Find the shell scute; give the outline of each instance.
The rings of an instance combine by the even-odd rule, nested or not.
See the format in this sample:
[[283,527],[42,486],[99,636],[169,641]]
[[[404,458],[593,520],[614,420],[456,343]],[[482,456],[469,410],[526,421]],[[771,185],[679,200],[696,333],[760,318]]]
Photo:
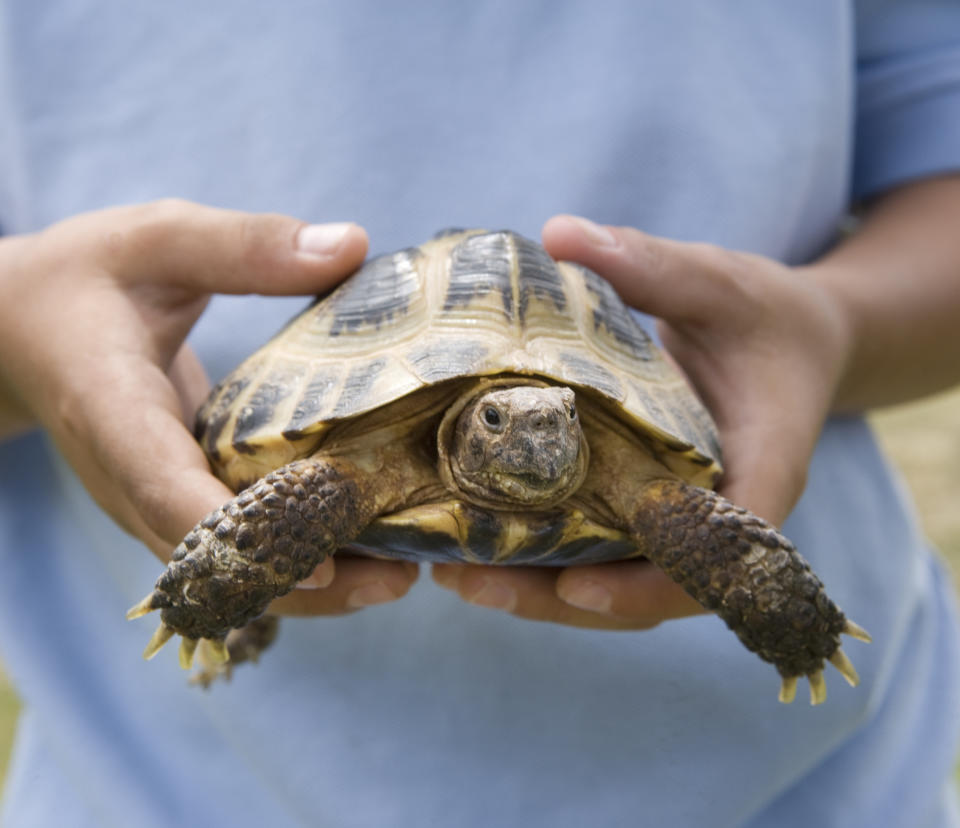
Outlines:
[[321,413],[329,407],[328,399],[338,384],[340,372],[329,368],[320,368],[315,371],[305,386],[289,420],[282,433],[286,439],[296,439],[316,429]]
[[233,430],[233,446],[243,452],[246,447],[251,445],[259,432],[265,429],[272,431],[279,407],[292,394],[299,377],[293,372],[274,372],[267,378],[257,384],[249,401],[238,411]]
[[250,382],[250,376],[232,375],[214,388],[207,402],[199,410],[195,427],[195,434],[204,450],[214,461],[219,461],[220,455],[218,445],[221,435],[231,419],[233,403]]
[[411,300],[420,288],[415,261],[422,255],[418,249],[412,248],[375,258],[369,262],[351,279],[330,296],[330,313],[329,336],[333,337],[371,327],[376,331],[385,326],[393,326],[400,319],[408,315]]
[[407,356],[414,373],[426,383],[434,383],[481,372],[489,354],[489,349],[481,342],[468,340],[459,342],[450,342],[442,352],[428,344],[423,347],[413,348]]
[[529,318],[530,309],[538,302],[544,302],[548,304],[554,316],[559,316],[566,313],[568,301],[565,286],[556,265],[543,248],[524,239],[524,244],[517,244],[518,270],[524,275],[520,282],[519,313],[521,320],[526,324]]
[[370,395],[375,384],[387,365],[387,359],[383,357],[377,357],[366,362],[352,366],[345,379],[339,398],[331,416],[337,419],[349,416],[359,410],[363,410],[364,402]]
[[631,315],[609,282],[586,268],[579,267],[585,288],[593,299],[592,310],[592,321],[595,331],[604,333],[627,351],[632,358],[647,361],[655,359],[656,351],[649,336]]
[[492,307],[489,303],[478,302],[492,293],[499,295],[499,305],[506,320],[511,323],[515,318],[513,288],[511,281],[512,265],[510,251],[505,237],[496,235],[470,236],[455,246],[451,254],[443,312],[447,314],[458,309],[467,309],[473,307]]

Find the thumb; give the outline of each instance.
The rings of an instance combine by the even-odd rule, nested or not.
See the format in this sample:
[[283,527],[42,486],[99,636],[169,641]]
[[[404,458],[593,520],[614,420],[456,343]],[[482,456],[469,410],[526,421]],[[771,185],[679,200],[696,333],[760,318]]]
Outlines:
[[680,242],[649,235],[633,228],[602,226],[581,217],[562,215],[551,218],[542,228],[543,245],[553,258],[577,262],[593,270],[611,283],[625,302],[641,310],[675,324],[696,323],[709,319],[716,311],[717,303],[729,304],[737,269],[733,260],[736,254],[710,245]]
[[[99,243],[98,257],[104,269],[123,281],[178,286],[194,294],[218,293],[287,295],[319,293],[333,286],[362,263],[368,246],[366,231],[352,223],[310,224],[285,215],[249,213],[210,207],[174,198],[131,207],[117,208],[71,220],[71,229],[80,244],[93,239]],[[96,227],[85,227],[86,222],[96,222]]]

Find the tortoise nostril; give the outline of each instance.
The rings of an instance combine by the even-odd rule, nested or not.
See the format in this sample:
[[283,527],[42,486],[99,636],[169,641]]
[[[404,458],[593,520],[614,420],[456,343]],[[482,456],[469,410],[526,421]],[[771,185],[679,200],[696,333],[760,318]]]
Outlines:
[[533,414],[530,421],[531,427],[539,431],[553,429],[557,428],[559,421],[556,410],[550,409],[540,409]]

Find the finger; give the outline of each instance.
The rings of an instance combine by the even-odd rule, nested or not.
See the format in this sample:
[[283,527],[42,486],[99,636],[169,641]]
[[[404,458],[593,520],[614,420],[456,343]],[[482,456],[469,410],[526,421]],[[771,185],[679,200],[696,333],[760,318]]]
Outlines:
[[500,568],[454,564],[434,564],[433,577],[438,585],[456,592],[463,600],[478,606],[505,611],[528,620],[543,621],[584,628],[617,630],[624,629],[647,629],[659,623],[662,618],[654,616],[640,618],[640,613],[635,613],[633,618],[623,618],[607,613],[581,609],[561,599],[557,591],[559,571],[553,568],[519,567]]
[[258,293],[272,295],[294,295],[318,293],[334,285],[361,264],[368,248],[365,230],[352,223],[309,224],[291,217],[271,214],[254,214],[205,206],[172,199],[85,215],[50,229],[61,234],[71,234],[80,245],[96,244],[97,258],[104,270],[126,280],[141,282],[178,283],[192,293]]
[[[157,539],[171,549],[203,516],[231,498],[234,494],[210,473],[206,457],[183,422],[182,403],[166,375],[157,366],[138,357],[117,354],[84,367],[85,386],[65,390],[49,430],[67,458],[99,502],[118,521],[157,551]],[[188,358],[181,357],[182,369]]]
[[552,218],[543,226],[542,237],[544,246],[555,259],[573,261],[583,265],[609,280],[625,302],[641,310],[674,323],[698,323],[715,317],[718,307],[735,306],[744,289],[736,280],[738,254],[708,245],[679,242],[651,236],[633,228],[601,226],[580,217],[562,215]]
[[558,577],[557,593],[561,600],[581,609],[608,615],[643,625],[660,621],[704,613],[704,608],[663,572],[646,561],[625,561],[609,564],[571,567],[563,570]]
[[181,413],[183,422],[189,425],[193,423],[197,410],[205,400],[210,390],[210,383],[205,370],[193,350],[188,344],[183,344],[176,354],[170,368],[167,373],[181,403]]
[[404,596],[417,579],[419,570],[416,564],[403,561],[389,561],[338,555],[335,559],[335,577],[326,589],[297,589],[270,604],[270,613],[298,616],[343,614],[367,607],[396,600]]

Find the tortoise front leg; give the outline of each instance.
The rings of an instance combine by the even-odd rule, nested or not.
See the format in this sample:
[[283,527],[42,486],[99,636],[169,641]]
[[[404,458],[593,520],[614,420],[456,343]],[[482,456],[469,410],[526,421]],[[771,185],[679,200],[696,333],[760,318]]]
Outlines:
[[806,675],[810,682],[812,703],[817,704],[827,698],[822,673],[825,659],[831,661],[853,686],[859,681],[855,670],[839,646],[841,633],[869,641],[867,633],[851,621],[827,595],[819,579],[789,541],[767,522],[715,493],[674,479],[654,480],[643,489],[642,498],[627,524],[643,553],[707,609],[720,616],[748,649],[775,665],[782,677],[780,700],[787,703],[794,699],[797,678]]
[[230,657],[224,642],[228,633],[260,616],[272,600],[289,592],[332,552],[355,537],[378,513],[381,499],[375,479],[344,459],[310,458],[291,463],[271,473],[205,517],[178,545],[166,570],[159,576],[152,593],[128,612],[130,619],[161,609],[161,624],[143,654],[151,658],[175,632],[182,636],[180,658],[182,666],[190,668],[198,641],[204,640],[207,659],[224,662]]

